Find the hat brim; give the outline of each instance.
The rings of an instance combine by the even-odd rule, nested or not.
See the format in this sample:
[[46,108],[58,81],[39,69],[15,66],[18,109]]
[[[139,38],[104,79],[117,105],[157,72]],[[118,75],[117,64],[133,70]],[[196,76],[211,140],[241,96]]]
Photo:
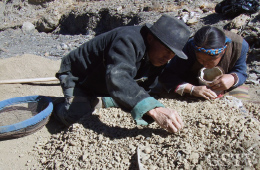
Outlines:
[[183,59],[188,59],[188,56],[187,58],[186,54],[183,53],[183,51],[176,49],[175,48],[170,46],[161,38],[156,35],[153,31],[154,30],[149,29],[152,27],[152,24],[146,23],[145,26],[150,30],[152,34],[156,37],[165,45],[173,52],[179,57]]

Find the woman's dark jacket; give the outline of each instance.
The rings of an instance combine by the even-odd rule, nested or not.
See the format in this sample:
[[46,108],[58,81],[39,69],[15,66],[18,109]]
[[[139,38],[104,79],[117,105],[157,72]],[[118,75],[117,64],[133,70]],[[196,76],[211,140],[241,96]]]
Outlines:
[[97,36],[93,39],[83,44],[78,48],[67,55],[68,56],[63,57],[60,69],[56,75],[56,78],[63,74],[67,74],[69,75],[65,81],[61,82],[63,88],[77,87],[83,89],[91,96],[111,96],[121,108],[130,112],[135,120],[139,120],[146,112],[156,107],[164,107],[161,103],[149,95],[147,92],[157,84],[158,75],[162,72],[164,66],[156,67],[151,64],[147,55],[146,56],[147,48],[146,37],[148,30],[145,26],[126,26],[124,27],[120,27]]

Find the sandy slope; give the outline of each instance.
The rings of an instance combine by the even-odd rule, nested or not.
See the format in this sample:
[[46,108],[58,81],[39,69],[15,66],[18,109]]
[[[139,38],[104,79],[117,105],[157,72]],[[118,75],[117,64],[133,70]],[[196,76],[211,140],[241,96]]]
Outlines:
[[[27,169],[37,164],[37,156],[33,151],[34,146],[37,141],[41,141],[50,137],[50,133],[46,127],[37,132],[31,135],[17,139],[2,141],[0,141],[0,169],[6,170],[11,169]],[[57,61],[29,54],[24,55],[0,60],[0,79],[5,80],[22,79],[29,78],[50,77],[54,77],[55,72],[59,69],[60,64],[60,60]],[[0,100],[2,100],[14,97],[19,97],[35,95],[54,96],[62,96],[62,93],[57,81],[47,83],[37,83],[29,85],[27,84],[0,84]],[[55,86],[48,86],[48,84],[52,84]]]

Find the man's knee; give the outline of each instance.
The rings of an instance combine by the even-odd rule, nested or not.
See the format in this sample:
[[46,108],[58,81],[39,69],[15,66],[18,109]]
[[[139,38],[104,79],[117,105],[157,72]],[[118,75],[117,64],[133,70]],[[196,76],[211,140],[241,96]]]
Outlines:
[[86,116],[91,115],[95,108],[93,108],[91,104],[92,98],[88,97],[81,97],[76,96],[72,97],[67,97],[65,98],[65,102],[63,103],[58,104],[55,108],[55,111],[57,115],[56,117],[58,117],[62,123],[68,126],[76,122],[81,118],[84,116]]

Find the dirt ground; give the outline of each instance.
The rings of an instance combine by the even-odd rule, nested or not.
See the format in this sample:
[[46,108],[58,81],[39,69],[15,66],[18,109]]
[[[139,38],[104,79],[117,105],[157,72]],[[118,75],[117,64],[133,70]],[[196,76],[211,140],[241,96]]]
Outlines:
[[[37,153],[36,156],[33,150],[35,145],[37,141],[41,141],[50,138],[51,134],[48,129],[45,127],[39,131],[35,133],[28,136],[16,139],[10,140],[0,141],[0,169],[29,169],[35,165],[37,165]],[[60,61],[58,60],[52,60],[37,56],[28,54],[22,56],[5,59],[1,59],[0,64],[0,76],[2,80],[24,79],[31,78],[50,77],[54,77],[55,72],[59,69]],[[45,83],[42,85],[38,83],[30,84],[0,84],[0,100],[3,100],[14,97],[18,97],[38,95],[49,96],[62,96],[62,93],[57,81],[54,81],[50,83]],[[53,86],[48,86],[50,84]]]
[[[146,127],[136,126],[129,115],[119,109],[101,109],[96,111],[91,118],[82,119],[83,124],[75,124],[68,129],[64,129],[55,120],[51,119],[48,124],[34,134],[16,139],[0,141],[0,170],[17,169],[107,169],[136,169],[138,161],[137,157],[140,156],[141,164],[144,169],[192,169],[194,166],[197,169],[228,169],[233,168],[256,169],[260,169],[259,157],[260,153],[259,144],[259,119],[260,113],[259,104],[259,86],[250,89],[252,99],[258,103],[243,103],[248,112],[241,113],[239,108],[236,107],[237,100],[199,101],[201,100],[188,101],[169,99],[160,99],[166,106],[174,108],[181,113],[186,125],[182,132],[173,135],[168,133],[161,129],[154,123]],[[55,72],[59,69],[60,60],[53,60],[29,54],[0,60],[0,80],[14,79],[48,77],[54,77]],[[36,95],[53,96],[63,96],[57,80],[49,83],[15,84],[0,84],[0,100],[17,97]]]

